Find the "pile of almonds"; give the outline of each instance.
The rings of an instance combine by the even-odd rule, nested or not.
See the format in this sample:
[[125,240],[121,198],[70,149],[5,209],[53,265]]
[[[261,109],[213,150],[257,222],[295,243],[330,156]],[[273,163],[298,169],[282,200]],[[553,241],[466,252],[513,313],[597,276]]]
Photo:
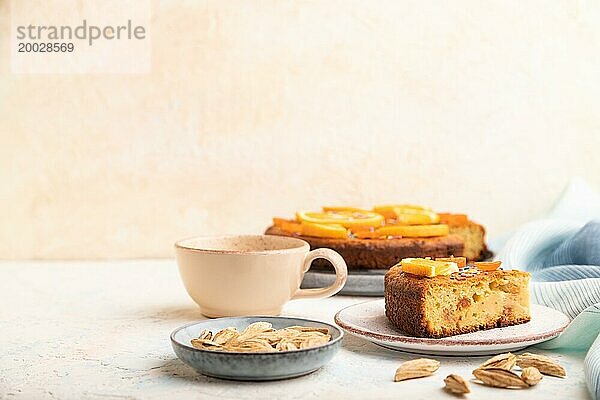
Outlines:
[[[491,358],[474,370],[473,374],[479,383],[492,387],[518,389],[531,387],[539,383],[545,375],[560,377],[565,377],[566,373],[564,368],[550,358],[545,356],[528,353],[517,355],[510,353],[504,353]],[[440,366],[440,362],[432,359],[420,358],[403,363],[397,370],[395,376],[395,381],[431,376]],[[444,379],[446,391],[456,394],[470,393],[470,387],[467,381],[459,375],[451,374]],[[521,375],[513,372],[515,365],[521,369]]]
[[330,341],[331,336],[326,328],[321,328],[297,326],[292,326],[277,330],[273,329],[272,324],[267,322],[256,322],[251,324],[243,332],[238,332],[237,328],[229,327],[221,330],[214,334],[207,330],[202,331],[197,339],[191,339],[192,346],[199,349],[217,351],[240,352],[267,352],[286,351],[302,349],[323,345]]

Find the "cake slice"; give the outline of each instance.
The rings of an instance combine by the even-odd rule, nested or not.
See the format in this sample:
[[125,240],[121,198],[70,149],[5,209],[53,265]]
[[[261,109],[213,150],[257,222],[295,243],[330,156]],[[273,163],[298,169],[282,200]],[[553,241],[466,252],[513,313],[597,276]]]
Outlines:
[[386,316],[392,324],[405,333],[411,336],[437,338],[524,323],[530,321],[529,296],[528,286],[530,275],[523,271],[495,269],[500,263],[478,263],[459,270],[457,263],[450,261],[437,261],[421,259],[404,259],[397,265],[391,268],[385,276],[385,308]]

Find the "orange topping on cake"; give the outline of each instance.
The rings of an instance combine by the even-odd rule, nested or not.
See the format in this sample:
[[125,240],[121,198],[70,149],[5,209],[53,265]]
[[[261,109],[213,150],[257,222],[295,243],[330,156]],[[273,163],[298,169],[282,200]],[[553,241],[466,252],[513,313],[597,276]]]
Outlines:
[[469,221],[467,215],[463,214],[458,214],[440,213],[439,215],[441,224],[442,223],[447,224],[451,226],[462,226],[467,225]]
[[302,231],[302,235],[309,236],[329,238],[348,238],[349,236],[347,229],[341,225],[337,224],[320,224],[303,221],[301,224]]
[[487,272],[496,270],[500,267],[501,263],[501,261],[494,261],[492,262],[477,262],[473,263],[473,266],[483,271],[487,271]]
[[374,207],[373,211],[382,215],[387,219],[394,219],[397,215],[398,209],[400,212],[408,210],[425,211],[431,211],[431,208],[417,205],[411,205],[393,204],[391,205],[379,205]]
[[366,213],[371,212],[368,210],[356,207],[340,206],[324,206],[322,208],[324,212],[338,212],[342,211],[355,212]]
[[381,235],[377,229],[365,229],[361,230],[354,230],[353,229],[352,234],[355,238],[364,239],[376,239],[380,237]]
[[425,210],[421,210],[406,208],[395,208],[394,211],[396,215],[394,220],[396,224],[407,225],[414,225],[435,224],[439,223],[440,219],[439,215],[431,211]]
[[295,233],[299,234],[302,232],[302,228],[300,223],[296,221],[280,218],[275,217],[274,219],[273,217],[273,222],[274,226],[275,226],[286,232],[294,234]]
[[415,275],[428,277],[432,277],[440,275],[444,275],[446,276],[459,271],[457,264],[453,262],[436,261],[422,258],[404,258],[399,264],[403,272],[409,273]]
[[440,216],[427,207],[415,205],[392,204],[373,207],[373,211],[357,207],[345,206],[324,206],[322,211],[297,211],[295,220],[280,218],[273,218],[273,225],[287,233],[299,235],[310,235],[304,232],[311,232],[310,236],[330,238],[385,239],[407,237],[407,238],[445,236],[449,234],[448,224],[439,224]]
[[436,261],[451,262],[455,262],[459,268],[463,268],[466,267],[466,263],[467,261],[465,257],[459,257],[449,256],[451,257],[443,258],[435,258]]
[[358,226],[376,227],[382,225],[384,219],[382,215],[376,213],[371,211],[339,211],[321,212],[299,211],[297,214],[297,219],[302,222],[306,222],[318,224],[337,224],[347,228]]

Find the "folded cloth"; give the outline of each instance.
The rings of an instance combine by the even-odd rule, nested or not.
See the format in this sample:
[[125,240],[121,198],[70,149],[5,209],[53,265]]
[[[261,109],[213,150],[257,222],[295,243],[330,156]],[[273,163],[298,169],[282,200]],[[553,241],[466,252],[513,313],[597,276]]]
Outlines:
[[530,272],[532,276],[531,291],[531,299],[533,303],[541,304],[560,310],[571,317],[572,321],[565,331],[557,338],[537,346],[549,349],[578,350],[588,350],[584,363],[587,385],[594,399],[600,400],[600,220],[593,220],[585,224],[579,221],[560,219],[546,219],[527,224],[520,229],[509,239],[504,248],[497,256],[506,268],[516,268]]

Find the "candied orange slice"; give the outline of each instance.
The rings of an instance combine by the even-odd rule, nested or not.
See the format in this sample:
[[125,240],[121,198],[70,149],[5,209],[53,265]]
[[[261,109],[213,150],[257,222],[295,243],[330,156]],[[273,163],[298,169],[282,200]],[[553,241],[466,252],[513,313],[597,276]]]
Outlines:
[[365,229],[364,230],[360,230],[352,231],[352,233],[355,238],[364,239],[376,239],[380,237],[381,235],[377,229],[373,230],[369,230]]
[[454,262],[434,261],[429,259],[417,258],[405,258],[400,263],[402,271],[408,273],[415,275],[430,277],[441,275],[449,275],[452,273],[459,271],[457,264]]
[[348,239],[348,230],[341,225],[337,224],[320,224],[303,221],[301,224],[302,232],[301,230],[302,235],[309,236],[329,238],[341,238]]
[[396,209],[405,210],[412,210],[431,211],[431,208],[417,205],[407,205],[397,204],[395,205],[378,205],[373,208],[373,211],[382,215],[388,219],[394,219],[396,216]]
[[379,233],[384,236],[392,236],[415,237],[424,237],[445,236],[449,234],[449,230],[448,225],[442,224],[437,224],[435,225],[390,225],[379,228]]
[[473,266],[483,271],[493,271],[497,270],[500,266],[501,265],[501,261],[495,261],[491,262],[477,262],[473,263]]
[[451,226],[461,226],[466,225],[469,223],[468,216],[464,214],[457,214],[441,213],[439,214],[440,220],[440,222],[443,223],[447,224]]
[[348,228],[358,226],[374,227],[381,226],[383,219],[382,215],[369,211],[348,211],[326,212],[321,212],[299,211],[297,214],[297,219],[302,222],[306,222],[318,224],[338,224]]
[[284,231],[290,233],[300,233],[302,232],[302,228],[300,223],[296,221],[280,218],[275,217],[274,219],[273,217],[273,225]]
[[324,206],[322,208],[324,212],[341,212],[339,211],[345,212],[343,211],[350,212],[354,212],[367,213],[371,211],[356,207],[340,206]]
[[426,210],[422,210],[402,208],[395,208],[394,211],[396,213],[395,222],[396,224],[407,225],[415,225],[438,224],[440,220],[439,215],[431,211]]
[[449,256],[451,257],[441,258],[435,258],[436,261],[451,262],[452,262],[456,263],[459,268],[467,267],[466,266],[466,261],[467,261],[465,257],[459,257]]

